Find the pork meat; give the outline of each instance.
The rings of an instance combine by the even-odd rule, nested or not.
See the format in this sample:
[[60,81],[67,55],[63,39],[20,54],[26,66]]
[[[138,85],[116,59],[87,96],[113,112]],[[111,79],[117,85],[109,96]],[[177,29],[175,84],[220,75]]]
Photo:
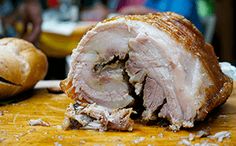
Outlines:
[[[174,13],[166,12],[168,13],[160,13],[144,15],[120,16],[100,22],[83,37],[77,48],[73,50],[71,68],[67,78],[61,83],[61,87],[68,96],[79,102],[93,105],[95,104],[110,110],[119,112],[122,109],[126,110],[133,107],[133,109],[141,108],[144,110],[138,110],[141,119],[145,121],[154,120],[158,118],[164,118],[170,121],[172,130],[177,130],[181,127],[194,127],[194,121],[203,120],[211,110],[224,103],[230,95],[232,91],[233,84],[231,79],[222,73],[212,46],[206,43],[201,33],[191,23],[183,17]],[[117,118],[118,123],[130,123],[126,115],[126,122],[122,121],[123,118]],[[119,129],[116,123],[111,129]],[[130,125],[119,128],[124,130],[124,127],[128,130]]]

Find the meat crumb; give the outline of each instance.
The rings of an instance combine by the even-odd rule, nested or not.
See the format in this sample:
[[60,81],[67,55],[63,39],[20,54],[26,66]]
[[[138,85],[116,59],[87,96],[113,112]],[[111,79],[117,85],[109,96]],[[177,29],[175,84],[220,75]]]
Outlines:
[[13,103],[10,105],[14,106],[18,105],[18,103]]
[[197,143],[192,146],[218,146],[218,144],[214,143],[210,143],[206,140],[202,141],[201,143]]
[[158,136],[158,137],[163,138],[164,137],[163,133],[159,133]]
[[231,133],[227,131],[220,131],[222,132],[218,132],[213,135],[207,137],[213,139],[217,139],[218,142],[222,142],[224,138],[230,138],[231,137]]
[[3,116],[4,115],[3,111],[0,111],[0,116]]
[[125,144],[117,144],[117,146],[125,146]]
[[153,135],[149,138],[154,139],[157,137]]
[[209,131],[201,130],[199,131],[198,131],[196,135],[191,133],[190,133],[188,137],[183,138],[178,144],[188,146],[217,146],[219,145],[215,143],[211,143],[206,140],[202,141],[201,143],[197,143],[193,144],[190,142],[192,141],[196,138],[208,137],[209,138],[213,139],[217,139],[218,142],[222,142],[225,138],[229,138],[231,137],[231,133],[227,131],[224,131],[218,132],[213,135],[210,135],[209,137]]
[[4,138],[0,138],[0,143],[4,141],[6,139]]
[[3,131],[5,130],[1,131],[0,132],[1,136],[7,136],[8,132],[7,134],[7,131]]
[[209,130],[201,130],[197,132],[196,137],[199,138],[206,137],[210,135],[210,134]]
[[180,145],[191,146],[192,146],[192,143],[186,139],[182,139],[179,143]]
[[191,133],[190,132],[188,139],[189,141],[193,141],[195,139],[195,135]]
[[134,144],[137,144],[145,140],[145,137],[140,137],[134,140],[133,141]]
[[36,120],[33,119],[31,120],[29,120],[29,125],[32,126],[44,126],[49,127],[50,126],[49,123],[46,122],[41,119],[34,119]]
[[229,116],[227,115],[220,115],[217,117],[222,118],[227,118]]
[[80,144],[85,144],[87,142],[84,140],[80,140]]
[[58,142],[56,142],[55,141],[54,146],[61,146],[63,145]]
[[177,132],[180,128],[180,126],[176,125],[171,125],[169,126],[170,130],[172,130],[173,132]]
[[63,138],[60,134],[58,137],[59,140],[63,140]]

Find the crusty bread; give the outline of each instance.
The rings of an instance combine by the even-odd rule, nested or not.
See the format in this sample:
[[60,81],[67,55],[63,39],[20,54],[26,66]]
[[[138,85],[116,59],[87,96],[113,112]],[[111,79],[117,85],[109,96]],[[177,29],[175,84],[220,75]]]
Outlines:
[[29,89],[33,88],[36,83],[40,80],[44,78],[47,72],[48,65],[46,56],[39,50],[37,49],[30,43],[21,39],[13,38],[3,38],[5,39],[0,39],[0,99],[1,99],[13,96]]

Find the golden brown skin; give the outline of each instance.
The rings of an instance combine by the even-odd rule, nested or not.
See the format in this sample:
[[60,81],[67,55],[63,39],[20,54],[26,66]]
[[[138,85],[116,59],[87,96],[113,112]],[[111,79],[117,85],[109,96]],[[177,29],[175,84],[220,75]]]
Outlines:
[[[213,47],[209,44],[205,42],[203,36],[192,23],[183,17],[174,13],[167,12],[165,13],[159,13],[144,15],[134,15],[120,16],[105,20],[104,23],[115,20],[121,17],[130,20],[135,20],[144,22],[150,24],[167,33],[174,39],[185,47],[190,53],[199,58],[210,79],[214,84],[207,89],[205,89],[206,93],[205,102],[199,110],[195,118],[197,120],[202,120],[206,117],[209,112],[218,106],[226,102],[232,91],[233,87],[233,81],[227,76],[223,74],[220,68],[216,55],[215,55]],[[73,87],[71,87],[71,83],[70,79],[67,79],[61,83],[62,90],[70,97],[75,97]]]
[[[199,111],[197,115],[196,120],[203,120],[210,111],[216,107],[226,102],[226,101],[232,92],[233,86],[233,81],[227,76],[223,74],[221,70],[216,56],[214,52],[214,48],[209,44],[204,41],[204,37],[196,27],[189,21],[182,16],[169,12],[164,13],[159,13],[144,15],[138,15],[118,16],[130,20],[135,20],[142,21],[148,23],[169,34],[173,38],[181,44],[185,46],[186,49],[199,58],[207,72],[214,84],[214,85],[207,89],[207,94],[205,103]],[[118,17],[109,19],[104,21],[111,21],[117,19]]]

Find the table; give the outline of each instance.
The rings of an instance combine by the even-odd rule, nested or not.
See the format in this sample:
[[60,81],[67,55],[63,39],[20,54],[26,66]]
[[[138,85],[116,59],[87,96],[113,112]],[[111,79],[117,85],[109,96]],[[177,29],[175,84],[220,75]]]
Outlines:
[[[236,145],[236,85],[231,96],[224,105],[217,109],[204,121],[196,124],[195,128],[189,129],[185,129],[175,132],[170,131],[164,127],[161,127],[157,125],[147,126],[137,123],[134,126],[134,132],[102,132],[87,130],[69,130],[65,131],[61,129],[61,125],[64,118],[64,112],[69,103],[74,102],[63,94],[57,94],[49,93],[44,87],[53,86],[51,87],[58,86],[58,81],[44,81],[39,83],[33,91],[23,96],[23,100],[16,103],[0,106],[0,111],[3,111],[3,115],[0,115],[0,145],[55,145],[59,146],[59,144],[66,145],[138,145],[164,145],[169,146],[178,144],[181,138],[188,136],[191,133],[195,134],[199,130],[210,128],[210,132],[213,134],[222,131],[227,131],[231,132],[231,138],[223,140],[222,144],[208,138],[195,139],[192,143],[198,143],[201,141],[206,140],[223,145]],[[32,119],[37,119],[40,118],[50,124],[50,127],[36,126],[29,126],[28,121]]]

